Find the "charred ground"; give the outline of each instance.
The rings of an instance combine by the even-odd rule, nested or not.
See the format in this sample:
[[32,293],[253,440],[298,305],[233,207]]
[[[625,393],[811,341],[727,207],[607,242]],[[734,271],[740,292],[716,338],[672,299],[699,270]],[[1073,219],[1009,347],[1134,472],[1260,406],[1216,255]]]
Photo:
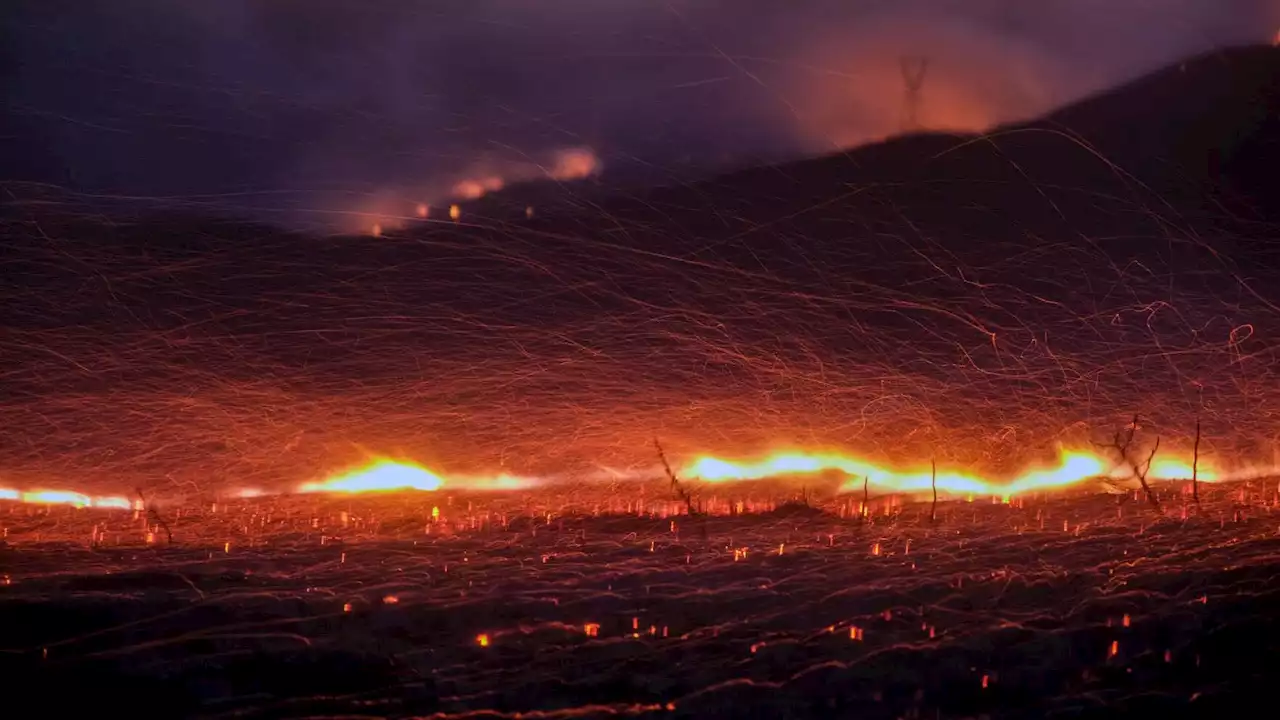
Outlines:
[[[1136,713],[1203,717],[1267,704],[1270,658],[1280,640],[1270,609],[1280,598],[1275,482],[1268,480],[1209,488],[1198,508],[1180,488],[1165,488],[1163,513],[1105,496],[1033,497],[1005,504],[946,502],[933,523],[926,507],[878,497],[865,518],[847,498],[824,497],[803,513],[767,511],[769,490],[743,491],[743,515],[663,516],[679,504],[603,495],[548,513],[529,503],[559,503],[555,497],[435,496],[257,501],[189,508],[177,518],[176,544],[140,544],[137,521],[70,509],[6,508],[1,645],[9,708],[29,702],[68,712],[119,703],[140,717],[579,717],[958,717],[1097,717]],[[721,505],[736,506],[737,490],[714,490]],[[84,542],[96,524],[103,542]]]

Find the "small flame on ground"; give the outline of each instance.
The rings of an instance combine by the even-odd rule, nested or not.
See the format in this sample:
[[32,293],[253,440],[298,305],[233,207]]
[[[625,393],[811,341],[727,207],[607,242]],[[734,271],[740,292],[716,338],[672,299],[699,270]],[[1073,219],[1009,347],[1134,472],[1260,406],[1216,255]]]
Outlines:
[[133,505],[128,498],[120,496],[94,496],[72,491],[39,490],[31,491],[22,491],[10,488],[0,488],[0,500],[16,501],[31,504],[60,505],[69,505],[81,508],[88,507],[118,509],[131,509]]
[[443,485],[443,480],[437,475],[423,468],[410,464],[386,460],[380,460],[369,466],[324,481],[304,483],[297,490],[302,493],[327,492],[355,493],[376,491],[407,490],[435,491]]

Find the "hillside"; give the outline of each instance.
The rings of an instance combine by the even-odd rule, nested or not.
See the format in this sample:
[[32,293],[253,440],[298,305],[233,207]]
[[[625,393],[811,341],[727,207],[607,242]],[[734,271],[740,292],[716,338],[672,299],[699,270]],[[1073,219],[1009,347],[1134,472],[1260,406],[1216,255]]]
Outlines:
[[[585,210],[645,214],[642,205],[669,210],[706,211],[723,219],[735,215],[741,223],[718,223],[731,231],[822,205],[824,215],[840,211],[830,203],[843,191],[891,199],[905,211],[918,204],[933,213],[982,208],[1020,221],[1044,213],[1071,216],[1083,229],[1109,220],[1088,215],[1097,198],[1113,194],[1118,201],[1140,203],[1167,217],[1207,222],[1276,220],[1276,191],[1268,181],[1270,170],[1280,159],[1280,48],[1248,47],[1218,51],[1187,60],[1062,109],[1036,121],[999,128],[986,135],[925,134],[899,137],[821,158],[748,169],[713,178],[634,193],[632,200],[605,200],[597,187],[517,188],[467,206],[483,217],[502,217],[535,202],[555,204],[551,196],[573,196],[581,188]],[[862,205],[838,203],[861,214]],[[1068,207],[1053,207],[1061,199]]]

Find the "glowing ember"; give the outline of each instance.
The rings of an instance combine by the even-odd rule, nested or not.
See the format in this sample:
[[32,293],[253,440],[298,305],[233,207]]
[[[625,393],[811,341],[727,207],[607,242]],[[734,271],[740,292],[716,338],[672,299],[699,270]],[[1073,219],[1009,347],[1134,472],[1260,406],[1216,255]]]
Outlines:
[[389,461],[379,461],[368,467],[324,481],[304,483],[297,490],[302,493],[327,492],[356,493],[377,491],[408,490],[435,491],[443,485],[443,480],[435,474],[420,467],[404,463]]

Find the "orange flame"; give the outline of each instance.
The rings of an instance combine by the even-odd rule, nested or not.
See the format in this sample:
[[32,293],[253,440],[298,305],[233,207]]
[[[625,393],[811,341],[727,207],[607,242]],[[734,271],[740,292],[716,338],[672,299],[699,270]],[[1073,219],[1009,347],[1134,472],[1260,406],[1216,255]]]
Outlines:
[[322,481],[304,483],[296,490],[301,493],[327,492],[356,493],[376,491],[403,490],[409,489],[427,491],[438,490],[443,484],[443,480],[437,475],[423,468],[410,464],[385,460],[380,460],[369,466]]
[[[435,491],[446,485],[446,480],[441,475],[411,463],[381,459],[365,467],[320,481],[304,483],[296,489],[301,493],[362,493],[404,490]],[[505,474],[490,476],[450,476],[447,484],[451,487],[470,490],[517,490],[530,488],[537,484],[536,480]]]
[[[834,471],[850,477],[841,491],[853,491],[861,488],[863,479],[872,485],[898,493],[918,493],[932,491],[935,479],[932,470],[901,471],[885,468],[866,460],[835,453],[797,453],[776,454],[755,462],[733,462],[709,456],[700,457],[681,471],[687,477],[712,482],[759,479]],[[972,494],[1009,496],[1031,492],[1061,489],[1093,479],[1109,478],[1123,480],[1131,474],[1126,467],[1114,467],[1115,463],[1089,452],[1063,451],[1058,466],[1049,468],[1031,467],[1012,480],[1001,482],[956,471],[939,471],[936,476],[936,489],[952,495]],[[1191,479],[1192,464],[1180,460],[1156,460],[1147,475],[1150,480]],[[1201,461],[1198,468],[1197,479],[1213,482],[1221,476],[1209,468]]]
[[[840,492],[860,492],[864,479],[879,491],[915,495],[933,490],[935,478],[931,469],[902,470],[885,467],[865,459],[836,452],[794,452],[777,453],[755,461],[731,461],[711,456],[700,456],[682,468],[679,475],[706,482],[733,482],[837,472],[847,477]],[[1006,502],[1014,495],[1063,489],[1093,481],[1126,481],[1132,477],[1132,469],[1105,456],[1088,452],[1063,450],[1055,467],[1030,467],[1012,479],[997,480],[954,470],[940,470],[936,475],[936,490],[947,495],[985,495],[1003,498]],[[408,490],[435,491],[447,485],[452,488],[476,491],[525,490],[542,485],[541,479],[504,474],[443,476],[413,463],[382,458],[342,474],[297,486],[294,492],[358,494]],[[96,508],[140,509],[142,505],[122,496],[99,496],[67,490],[22,490],[0,486],[0,501]],[[1227,474],[1201,458],[1194,470],[1198,480],[1207,483],[1278,475],[1277,467],[1263,465],[1240,467]],[[1151,481],[1189,480],[1193,473],[1192,463],[1182,457],[1155,458],[1146,476]],[[237,497],[250,498],[265,494],[262,490],[245,488],[234,493]]]
[[120,496],[94,496],[72,491],[46,490],[22,491],[10,488],[0,488],[0,500],[16,501],[31,504],[60,505],[69,505],[81,508],[88,507],[118,509],[130,509],[134,506],[127,498]]

